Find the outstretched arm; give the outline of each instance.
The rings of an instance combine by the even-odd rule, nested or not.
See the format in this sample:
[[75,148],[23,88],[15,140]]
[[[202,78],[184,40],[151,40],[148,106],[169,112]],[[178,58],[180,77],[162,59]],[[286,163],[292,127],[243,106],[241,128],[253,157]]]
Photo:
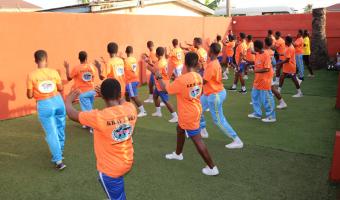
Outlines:
[[64,61],[64,68],[65,66],[67,80],[70,81],[72,80],[72,76],[71,78],[69,68],[69,63],[66,61]]
[[105,78],[106,77],[102,75],[101,65],[98,60],[94,60],[94,63],[93,63],[95,67],[96,67],[98,72],[98,76],[100,80],[104,80]]
[[65,103],[67,114],[70,119],[76,122],[79,122],[79,111],[76,110],[73,106],[72,102],[78,97],[80,93],[79,90],[72,90],[68,95],[66,98]]

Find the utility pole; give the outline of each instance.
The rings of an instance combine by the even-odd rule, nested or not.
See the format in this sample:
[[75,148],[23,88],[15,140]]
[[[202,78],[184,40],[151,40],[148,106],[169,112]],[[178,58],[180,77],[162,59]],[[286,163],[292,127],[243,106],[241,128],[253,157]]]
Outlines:
[[226,15],[227,17],[231,17],[231,8],[230,4],[231,0],[226,0]]

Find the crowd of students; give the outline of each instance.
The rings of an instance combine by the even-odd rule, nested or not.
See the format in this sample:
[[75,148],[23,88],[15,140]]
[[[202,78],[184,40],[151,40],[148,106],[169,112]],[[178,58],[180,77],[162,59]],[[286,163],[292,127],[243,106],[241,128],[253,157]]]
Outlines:
[[[147,42],[148,52],[142,55],[143,62],[151,73],[148,83],[149,97],[143,102],[138,97],[139,76],[137,59],[133,55],[133,46],[126,46],[125,57],[118,55],[118,45],[112,41],[106,46],[110,59],[96,60],[92,63],[88,62],[86,51],[79,52],[79,57],[80,64],[70,69],[70,65],[66,60],[64,64],[67,80],[75,82],[64,102],[60,94],[63,90],[60,74],[55,70],[48,67],[46,50],[38,50],[33,54],[38,68],[28,75],[27,84],[27,98],[36,98],[37,104],[38,117],[45,132],[46,140],[52,155],[52,161],[60,171],[65,168],[63,153],[64,151],[66,114],[72,120],[80,123],[94,135],[94,146],[100,180],[103,187],[109,199],[125,199],[124,184],[124,175],[131,169],[133,162],[133,143],[132,138],[137,118],[144,117],[148,115],[142,103],[155,103],[156,111],[152,116],[157,117],[162,117],[161,106],[165,106],[171,114],[170,123],[177,123],[177,144],[174,152],[164,155],[167,160],[184,160],[183,149],[186,137],[190,138],[207,166],[202,169],[202,173],[206,175],[218,175],[219,171],[201,138],[209,138],[204,113],[209,111],[214,123],[222,133],[231,138],[232,142],[224,146],[229,149],[243,148],[243,143],[224,115],[223,104],[228,94],[221,79],[228,79],[229,70],[234,69],[234,81],[229,90],[236,91],[238,81],[242,82],[240,93],[247,93],[245,82],[248,78],[248,72],[253,71],[255,76],[251,93],[251,102],[254,112],[248,115],[249,118],[260,119],[264,122],[276,122],[274,94],[279,101],[278,110],[288,107],[280,94],[285,78],[291,78],[296,87],[298,93],[292,97],[303,97],[300,86],[304,78],[304,62],[308,67],[311,77],[315,76],[309,65],[310,46],[308,31],[299,30],[296,41],[289,35],[282,39],[280,31],[274,34],[270,29],[264,41],[258,40],[253,41],[253,37],[240,32],[238,40],[231,32],[224,38],[217,36],[215,41],[209,45],[208,49],[203,48],[202,39],[198,37],[194,38],[192,43],[181,44],[177,39],[173,39],[171,48],[155,47],[152,41]],[[93,109],[94,100],[97,95],[102,97],[106,106],[103,110]],[[169,94],[176,96],[177,104],[176,110],[169,100]],[[81,111],[76,110],[72,105],[78,98]],[[94,81],[96,76],[103,81],[100,86],[96,87]],[[263,118],[262,107],[264,107],[265,113]]]

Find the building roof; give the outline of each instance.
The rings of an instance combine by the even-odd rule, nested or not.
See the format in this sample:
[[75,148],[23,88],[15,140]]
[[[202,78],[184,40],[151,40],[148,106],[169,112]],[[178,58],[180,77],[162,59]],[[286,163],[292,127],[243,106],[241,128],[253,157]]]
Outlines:
[[333,12],[340,12],[340,3],[336,4],[335,4],[326,8],[328,10],[326,11]]
[[[76,5],[62,7],[43,10],[38,11],[41,12],[84,12],[82,13],[91,12],[95,13],[100,12],[107,12],[113,10],[121,9],[126,8],[139,7],[140,5],[140,1],[136,0],[117,0],[119,1],[100,2],[96,2],[84,4],[80,4]],[[144,6],[160,4],[167,3],[175,2],[207,15],[210,14],[214,14],[214,11],[198,1],[194,0],[144,0]]]
[[6,9],[10,8],[21,9],[40,9],[40,7],[35,5],[22,0],[0,0],[0,9]]
[[[231,8],[231,14],[234,15],[262,15],[262,13],[295,13],[295,11],[293,8],[286,6],[275,6],[271,7],[258,7],[240,8]],[[226,15],[226,6],[225,4],[223,5],[218,7],[215,11],[215,15]]]

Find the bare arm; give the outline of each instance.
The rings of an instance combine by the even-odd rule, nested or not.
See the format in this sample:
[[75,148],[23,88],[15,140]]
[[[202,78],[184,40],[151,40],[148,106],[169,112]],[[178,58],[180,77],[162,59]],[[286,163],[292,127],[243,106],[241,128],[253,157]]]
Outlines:
[[269,72],[269,69],[267,68],[262,68],[264,69],[260,69],[254,70],[254,73],[264,73]]
[[160,86],[163,91],[168,91],[166,89],[166,85],[162,78],[162,77],[159,72],[155,72],[155,76],[160,85]]
[[290,60],[290,58],[287,58],[286,60],[276,63],[277,64],[273,66],[279,66],[289,62]]
[[95,64],[93,65],[97,68],[98,74],[98,76],[100,80],[104,80],[105,78],[106,77],[102,75],[101,64],[100,65],[99,61],[95,60],[93,64]]
[[33,97],[33,90],[31,89],[27,89],[27,93],[26,94],[28,99],[32,99]]
[[72,80],[72,76],[71,78],[69,68],[69,63],[66,61],[64,61],[64,68],[65,66],[67,80],[70,81]]
[[79,96],[79,92],[78,90],[74,90],[69,93],[70,94],[66,97],[65,104],[65,105],[68,117],[72,120],[76,122],[79,122],[79,114],[80,112],[76,110],[73,106],[72,102]]

